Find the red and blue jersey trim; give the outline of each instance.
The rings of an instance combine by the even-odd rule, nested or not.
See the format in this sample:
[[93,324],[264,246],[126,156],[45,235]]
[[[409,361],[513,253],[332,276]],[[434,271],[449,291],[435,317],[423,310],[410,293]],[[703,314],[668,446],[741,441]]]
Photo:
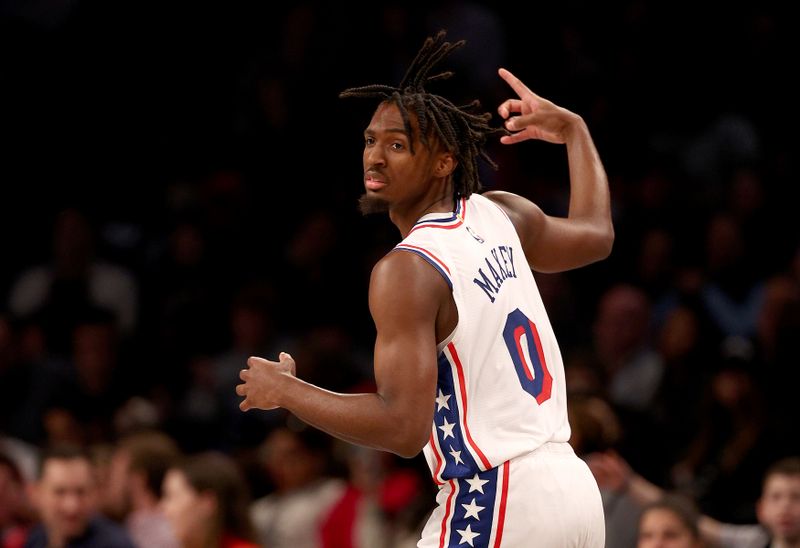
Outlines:
[[438,257],[426,249],[412,244],[400,243],[393,250],[393,251],[397,250],[410,252],[416,254],[424,259],[434,267],[444,278],[451,290],[452,290],[453,286],[450,271],[446,264]]
[[467,199],[462,197],[458,201],[456,205],[456,209],[453,213],[452,216],[441,219],[423,220],[417,222],[409,232],[409,235],[415,231],[420,229],[427,228],[446,229],[448,230],[457,228],[463,224],[466,218],[467,203]]

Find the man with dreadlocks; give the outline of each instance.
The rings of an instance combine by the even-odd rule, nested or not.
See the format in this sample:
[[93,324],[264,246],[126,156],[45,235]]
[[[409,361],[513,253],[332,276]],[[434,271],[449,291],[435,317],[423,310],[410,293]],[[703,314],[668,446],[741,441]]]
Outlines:
[[[441,32],[426,41],[399,87],[376,85],[346,90],[342,97],[375,97],[381,100],[365,132],[363,212],[386,211],[404,239],[373,268],[368,299],[378,334],[373,355],[377,393],[335,394],[295,378],[295,362],[284,352],[276,362],[250,357],[236,392],[244,398],[241,409],[284,407],[303,420],[343,440],[412,457],[423,449],[438,489],[437,504],[422,533],[420,547],[471,546],[603,547],[604,525],[599,490],[589,470],[570,448],[564,370],[560,351],[530,269],[555,273],[606,258],[613,242],[609,192],[605,172],[586,125],[580,117],[535,94],[505,68],[498,72],[519,97],[504,101],[498,108],[506,129],[489,127],[490,113],[478,113],[476,103],[461,108],[425,88],[450,73],[430,74],[436,65],[464,42],[448,43]],[[480,193],[477,164],[489,136],[499,132],[504,145],[534,139],[567,145],[571,199],[567,218],[553,218],[525,198],[505,192]]]

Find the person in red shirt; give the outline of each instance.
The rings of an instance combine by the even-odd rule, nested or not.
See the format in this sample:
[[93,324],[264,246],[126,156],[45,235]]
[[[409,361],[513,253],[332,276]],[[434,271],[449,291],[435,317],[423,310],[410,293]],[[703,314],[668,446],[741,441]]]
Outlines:
[[170,468],[165,476],[161,504],[163,511],[172,524],[177,537],[184,548],[207,548],[211,546],[222,548],[259,548],[257,544],[252,542],[253,534],[248,512],[250,497],[242,474],[235,462],[228,456],[215,452],[204,452],[190,457],[180,465]]

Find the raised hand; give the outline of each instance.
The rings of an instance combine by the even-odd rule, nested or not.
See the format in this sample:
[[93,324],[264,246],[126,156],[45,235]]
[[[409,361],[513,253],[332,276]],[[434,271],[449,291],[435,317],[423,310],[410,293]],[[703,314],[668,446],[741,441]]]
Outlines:
[[501,144],[512,144],[531,139],[541,140],[553,143],[562,144],[567,141],[570,128],[581,119],[577,115],[537,95],[508,70],[501,68],[498,73],[518,95],[518,99],[509,99],[503,102],[498,108],[498,113],[506,121],[505,126],[513,135],[501,137]]

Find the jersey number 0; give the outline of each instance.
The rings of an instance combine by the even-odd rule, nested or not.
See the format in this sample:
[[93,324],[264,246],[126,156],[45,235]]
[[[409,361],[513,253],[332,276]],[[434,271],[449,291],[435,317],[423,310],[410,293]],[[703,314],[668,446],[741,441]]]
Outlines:
[[542,349],[540,338],[535,325],[520,309],[516,309],[508,315],[503,334],[504,339],[513,362],[520,382],[523,389],[530,394],[541,404],[550,398],[552,386],[552,377],[547,367]]

